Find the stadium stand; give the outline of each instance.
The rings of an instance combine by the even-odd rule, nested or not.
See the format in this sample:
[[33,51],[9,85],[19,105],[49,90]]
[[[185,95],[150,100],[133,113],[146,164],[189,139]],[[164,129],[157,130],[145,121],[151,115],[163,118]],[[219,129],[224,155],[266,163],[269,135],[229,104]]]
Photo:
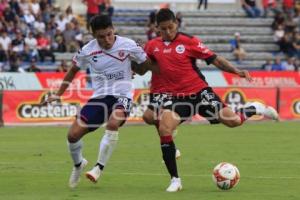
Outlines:
[[[284,54],[279,54],[280,50],[279,45],[275,43],[273,37],[274,31],[271,27],[274,20],[274,15],[262,18],[248,18],[241,8],[238,10],[222,10],[218,9],[208,10],[204,12],[194,11],[182,11],[183,21],[184,25],[182,31],[192,35],[199,36],[206,45],[217,53],[234,62],[236,58],[233,54],[230,42],[236,32],[240,33],[242,46],[246,52],[246,58],[241,62],[237,62],[238,66],[252,70],[260,69],[266,60],[274,59],[274,57],[279,55],[283,60],[286,58]],[[65,11],[53,5],[49,0],[34,1],[35,6],[24,0],[26,6],[20,6],[18,1],[1,1],[0,19],[0,32],[6,32],[12,41],[15,39],[18,32],[23,33],[23,39],[25,39],[29,33],[34,33],[35,37],[41,32],[45,34],[50,40],[50,48],[54,53],[56,63],[48,56],[44,62],[42,62],[41,56],[34,57],[37,66],[43,71],[55,71],[60,63],[65,60],[70,61],[72,57],[74,50],[82,45],[92,37],[86,30],[86,21],[84,15],[76,15],[72,13],[72,8],[68,7]],[[117,29],[118,34],[133,38],[139,41],[147,41],[146,26],[151,9],[115,9],[113,19]],[[24,48],[23,52],[17,54],[18,62],[11,62],[15,55],[3,47],[7,58],[0,60],[2,71],[15,71],[19,66],[19,71],[26,71],[31,64],[32,55],[28,52],[27,47],[18,44],[15,49]],[[34,7],[34,11],[30,9],[31,15],[38,20],[33,23],[26,22],[26,18],[23,9],[29,6]],[[207,69],[212,69],[204,63],[199,62],[201,66]],[[299,18],[299,11],[294,15]],[[10,67],[11,63],[15,65],[13,69]],[[65,26],[69,28],[65,32]],[[35,56],[36,52],[32,52]],[[38,7],[37,2],[40,2]]]
[[[229,42],[232,39],[235,32],[241,33],[241,40],[247,53],[247,57],[243,63],[239,63],[240,67],[251,69],[257,69],[269,58],[273,58],[273,53],[278,53],[279,49],[273,40],[273,33],[270,27],[273,21],[273,17],[267,18],[259,18],[253,19],[247,18],[243,11],[235,12],[237,11],[226,11],[212,10],[214,11],[198,12],[194,11],[182,12],[185,28],[181,31],[194,35],[196,35],[202,39],[206,45],[221,55],[232,61],[235,59],[231,51],[231,48]],[[137,10],[124,10],[121,12],[116,11],[114,19],[116,25],[117,25],[119,34],[134,38],[136,40],[141,40],[145,41],[147,39],[145,33],[145,24],[148,16],[151,10],[147,11]]]

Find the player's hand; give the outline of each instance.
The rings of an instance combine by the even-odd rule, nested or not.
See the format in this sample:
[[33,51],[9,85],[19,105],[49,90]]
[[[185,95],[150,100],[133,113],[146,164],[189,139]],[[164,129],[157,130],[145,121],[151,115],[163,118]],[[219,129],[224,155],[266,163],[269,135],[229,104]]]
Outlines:
[[41,105],[46,105],[52,103],[50,102],[54,102],[60,100],[60,96],[56,95],[56,93],[47,93],[49,94],[45,95],[45,97],[43,101],[42,100]]
[[248,70],[240,70],[238,73],[239,76],[246,79],[246,80],[250,82],[251,81],[253,80]]

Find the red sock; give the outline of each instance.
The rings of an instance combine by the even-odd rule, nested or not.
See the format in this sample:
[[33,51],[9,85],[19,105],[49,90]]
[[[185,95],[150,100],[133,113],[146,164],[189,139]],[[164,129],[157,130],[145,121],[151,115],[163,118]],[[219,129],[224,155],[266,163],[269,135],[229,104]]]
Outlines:
[[170,135],[160,136],[160,140],[161,144],[169,143],[173,141],[173,138],[171,134]]

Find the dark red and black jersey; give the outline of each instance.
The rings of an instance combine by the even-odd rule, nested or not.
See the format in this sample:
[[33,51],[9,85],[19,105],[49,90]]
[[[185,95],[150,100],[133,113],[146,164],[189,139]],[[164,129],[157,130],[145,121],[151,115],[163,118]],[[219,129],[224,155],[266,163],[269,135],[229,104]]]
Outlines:
[[160,68],[160,74],[152,74],[150,93],[170,93],[174,95],[187,95],[196,93],[208,86],[204,76],[196,66],[196,59],[200,59],[205,60],[209,65],[217,56],[203,44],[200,39],[182,33],[178,33],[175,39],[170,42],[163,41],[161,37],[150,40],[145,46],[145,50],[150,58],[156,61]]

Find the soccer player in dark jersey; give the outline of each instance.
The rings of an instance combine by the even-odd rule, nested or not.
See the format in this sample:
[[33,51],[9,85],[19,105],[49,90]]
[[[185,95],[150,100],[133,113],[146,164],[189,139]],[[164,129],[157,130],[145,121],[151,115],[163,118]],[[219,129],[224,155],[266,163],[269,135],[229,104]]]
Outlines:
[[[196,66],[196,59],[206,60],[207,64],[212,64],[221,70],[227,72],[232,73],[251,81],[252,79],[248,71],[238,69],[222,56],[217,55],[206,47],[198,38],[182,33],[178,33],[178,25],[174,13],[169,9],[162,9],[157,13],[156,20],[161,37],[150,40],[145,46],[145,50],[150,58],[157,63],[160,69],[160,74],[152,74],[150,93],[163,93],[172,95],[162,102],[159,114],[159,119],[152,122],[157,124],[160,137],[161,148],[166,167],[171,177],[171,182],[169,186],[166,190],[168,192],[175,192],[182,189],[181,180],[178,175],[175,154],[176,148],[171,134],[181,122],[186,120],[196,114],[199,114],[207,119],[211,123],[222,123],[229,127],[234,127],[242,125],[244,121],[254,115],[262,115],[274,119],[278,119],[278,113],[274,108],[264,105],[258,102],[247,103],[244,107],[235,113],[223,103],[217,94],[208,85],[200,70]],[[151,121],[151,108],[145,114],[144,119]]]

